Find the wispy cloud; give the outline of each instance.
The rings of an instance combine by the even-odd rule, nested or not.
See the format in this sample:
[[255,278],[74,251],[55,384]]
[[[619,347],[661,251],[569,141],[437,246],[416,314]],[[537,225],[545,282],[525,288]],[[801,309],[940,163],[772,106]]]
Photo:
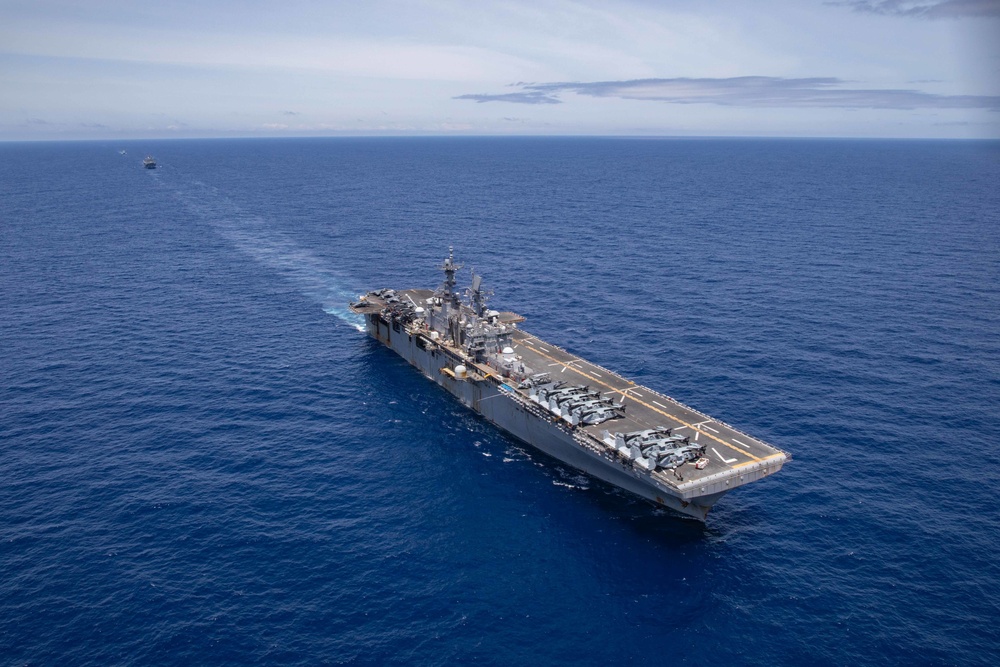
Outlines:
[[981,17],[1000,17],[1000,0],[848,0],[825,3],[831,5],[850,7],[858,12],[892,16],[933,19],[945,19]]
[[495,94],[470,94],[456,97],[481,102],[505,102],[529,104],[551,104],[560,102],[559,93],[572,93],[587,96],[665,102],[679,104],[710,104],[738,107],[912,109],[922,108],[943,109],[981,109],[1000,110],[1000,96],[954,95],[940,95],[905,89],[865,89],[844,87],[845,81],[832,77],[790,78],[750,76],[727,78],[682,78],[587,82],[520,83],[521,92]]
[[527,89],[522,92],[496,94],[466,94],[454,97],[454,99],[472,100],[480,103],[491,102],[507,102],[525,104],[559,104],[563,101],[549,94],[533,90]]

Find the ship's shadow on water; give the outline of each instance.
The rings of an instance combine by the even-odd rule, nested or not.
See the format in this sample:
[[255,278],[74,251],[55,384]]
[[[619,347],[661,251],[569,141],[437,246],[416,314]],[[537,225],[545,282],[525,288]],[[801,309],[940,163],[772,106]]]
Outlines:
[[[610,520],[624,523],[636,536],[677,546],[686,543],[703,541],[714,534],[709,524],[656,505],[644,499],[635,497],[600,480],[588,476],[590,487],[586,493],[587,500]],[[540,453],[536,456],[549,458],[549,465],[558,466],[557,461]]]

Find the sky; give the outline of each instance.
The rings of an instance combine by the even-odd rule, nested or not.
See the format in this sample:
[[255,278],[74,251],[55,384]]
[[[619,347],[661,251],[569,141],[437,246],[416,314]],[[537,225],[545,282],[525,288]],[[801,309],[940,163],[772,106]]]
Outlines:
[[0,0],[0,141],[190,137],[448,135],[750,136],[940,138],[1000,138],[1000,0],[498,0],[494,2],[464,0]]

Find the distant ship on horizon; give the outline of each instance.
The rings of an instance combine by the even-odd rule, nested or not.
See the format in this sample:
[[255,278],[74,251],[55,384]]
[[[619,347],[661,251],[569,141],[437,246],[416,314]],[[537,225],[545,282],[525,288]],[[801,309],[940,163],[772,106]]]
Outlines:
[[147,169],[155,169],[157,166],[155,159],[151,156],[147,155],[143,161],[143,166]]

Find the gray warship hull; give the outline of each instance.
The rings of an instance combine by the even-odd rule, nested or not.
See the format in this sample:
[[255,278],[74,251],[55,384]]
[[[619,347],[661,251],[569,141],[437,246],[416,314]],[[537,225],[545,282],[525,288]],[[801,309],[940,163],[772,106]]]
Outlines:
[[[372,292],[350,307],[365,318],[366,331],[468,407],[507,433],[550,456],[592,476],[682,514],[704,521],[714,502],[733,489],[777,472],[789,457],[785,452],[650,388],[639,385],[517,328],[518,315],[488,311],[502,337],[503,353],[486,354],[470,345],[460,327],[447,328],[416,304],[441,304],[441,290],[383,290],[396,303],[411,304],[408,317],[400,317],[400,309]],[[571,412],[546,399],[546,389],[554,394],[562,387],[586,388],[596,400],[577,404],[596,404],[605,416],[589,424],[587,413]],[[639,436],[649,439],[661,436],[698,452],[698,460],[678,458],[667,464],[633,444]],[[454,299],[461,320],[452,312],[452,320],[471,328],[474,313]],[[534,380],[544,375],[544,385]]]

